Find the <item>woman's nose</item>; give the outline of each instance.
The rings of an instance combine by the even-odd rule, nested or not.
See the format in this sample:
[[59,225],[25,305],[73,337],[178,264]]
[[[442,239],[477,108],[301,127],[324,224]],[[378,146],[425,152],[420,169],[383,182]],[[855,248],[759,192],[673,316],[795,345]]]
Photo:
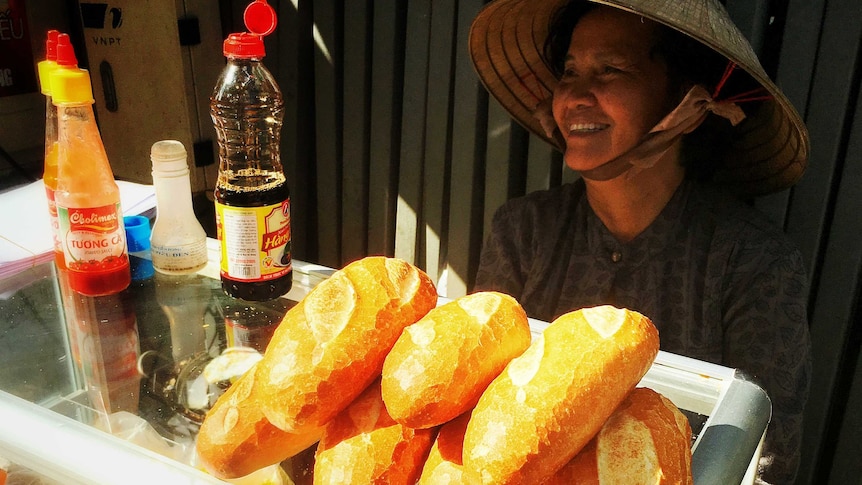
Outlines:
[[584,76],[577,79],[565,82],[559,84],[556,95],[570,107],[576,108],[593,106],[596,102],[596,97],[594,89],[594,83]]

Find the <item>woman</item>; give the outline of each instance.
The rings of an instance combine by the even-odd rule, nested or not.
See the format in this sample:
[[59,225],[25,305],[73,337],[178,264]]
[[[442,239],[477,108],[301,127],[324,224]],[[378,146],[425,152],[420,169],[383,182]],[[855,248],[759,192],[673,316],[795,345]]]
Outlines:
[[799,252],[776,227],[734,195],[752,196],[785,188],[799,180],[807,161],[808,134],[796,111],[765,74],[752,50],[716,0],[694,0],[674,2],[601,0],[602,5],[588,2],[497,0],[486,6],[473,23],[470,42],[474,65],[485,86],[515,118],[534,133],[561,149],[567,166],[582,175],[579,181],[511,200],[497,211],[482,253],[476,288],[504,291],[518,298],[530,316],[548,321],[572,309],[608,303],[642,312],[658,326],[663,350],[742,369],[762,384],[772,400],[773,412],[758,478],[765,483],[792,483],[798,468],[802,413],[807,398],[811,364],[806,309],[807,279]]

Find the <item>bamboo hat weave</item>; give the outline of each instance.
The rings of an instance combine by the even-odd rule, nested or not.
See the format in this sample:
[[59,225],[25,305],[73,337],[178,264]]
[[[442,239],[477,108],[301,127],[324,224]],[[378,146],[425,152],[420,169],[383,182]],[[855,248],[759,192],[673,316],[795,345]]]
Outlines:
[[[785,189],[798,181],[806,168],[809,151],[808,133],[803,121],[791,103],[765,72],[752,48],[718,0],[587,0],[593,3],[615,7],[644,17],[673,28],[711,48],[734,63],[764,88],[771,97],[748,111],[746,120],[734,127],[727,155],[714,177],[717,182],[731,185],[738,191],[748,195],[760,195]],[[564,147],[555,139],[547,135],[533,113],[540,102],[550,97],[557,83],[557,79],[543,53],[550,22],[557,9],[565,5],[568,0],[493,0],[482,9],[472,23],[469,41],[470,54],[476,71],[484,86],[519,123],[534,134],[562,151]]]

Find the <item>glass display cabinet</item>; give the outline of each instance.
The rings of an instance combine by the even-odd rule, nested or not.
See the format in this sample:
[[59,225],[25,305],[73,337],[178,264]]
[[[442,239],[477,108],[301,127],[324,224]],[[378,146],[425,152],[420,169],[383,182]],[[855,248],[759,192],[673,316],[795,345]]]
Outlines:
[[[209,240],[210,262],[201,272],[186,276],[156,275],[136,282],[119,294],[102,297],[85,297],[72,292],[52,262],[38,265],[0,281],[0,463],[9,462],[18,473],[32,473],[45,483],[82,484],[154,483],[187,484],[224,483],[195,467],[194,437],[205,412],[231,380],[257,359],[286,311],[335,270],[298,261],[294,264],[294,287],[285,297],[260,304],[231,299],[222,292],[218,275],[218,242]],[[770,402],[762,389],[735,370],[676,355],[661,352],[641,384],[654,389],[672,400],[688,417],[694,431],[692,464],[696,484],[750,483],[770,413]],[[311,483],[312,450],[281,464],[285,483]],[[540,333],[547,323],[530,321],[534,333]]]

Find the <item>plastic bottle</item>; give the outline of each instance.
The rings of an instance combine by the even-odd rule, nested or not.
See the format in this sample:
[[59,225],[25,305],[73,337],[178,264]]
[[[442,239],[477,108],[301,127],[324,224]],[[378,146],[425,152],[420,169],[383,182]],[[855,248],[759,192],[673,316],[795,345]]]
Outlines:
[[223,290],[231,297],[255,301],[271,300],[287,293],[292,285],[290,212],[289,189],[280,159],[280,133],[283,115],[283,99],[275,80],[261,61],[265,54],[262,36],[274,30],[274,15],[266,23],[249,17],[250,11],[269,10],[266,2],[255,1],[246,11],[246,27],[255,27],[256,31],[232,34],[225,40],[223,50],[228,61],[219,78],[211,99],[211,114],[217,133],[219,149],[219,173],[214,195],[215,199],[217,231],[221,246],[221,262],[220,273]]
[[153,266],[158,272],[166,274],[186,274],[195,272],[201,269],[207,264],[208,258],[206,243],[206,232],[196,217],[193,209],[186,150],[181,142],[174,140],[161,140],[151,146],[152,175],[156,198],[157,214],[151,237],[151,250]]
[[[55,198],[58,212],[59,232],[71,288],[77,292],[87,296],[97,296],[117,293],[128,287],[131,278],[120,199],[120,192],[114,178],[94,116],[93,107],[94,100],[88,70],[75,68],[56,69],[50,76],[53,101],[58,109],[58,171]],[[57,64],[63,66],[78,65],[67,34],[59,34],[57,48]]]
[[65,269],[62,246],[59,236],[59,225],[57,215],[55,196],[57,181],[57,152],[58,148],[57,127],[57,109],[52,100],[50,78],[51,73],[58,68],[57,63],[57,40],[60,32],[56,30],[48,30],[46,37],[46,58],[37,64],[41,91],[46,100],[45,147],[43,177],[51,224],[54,246],[55,262],[59,268]]

